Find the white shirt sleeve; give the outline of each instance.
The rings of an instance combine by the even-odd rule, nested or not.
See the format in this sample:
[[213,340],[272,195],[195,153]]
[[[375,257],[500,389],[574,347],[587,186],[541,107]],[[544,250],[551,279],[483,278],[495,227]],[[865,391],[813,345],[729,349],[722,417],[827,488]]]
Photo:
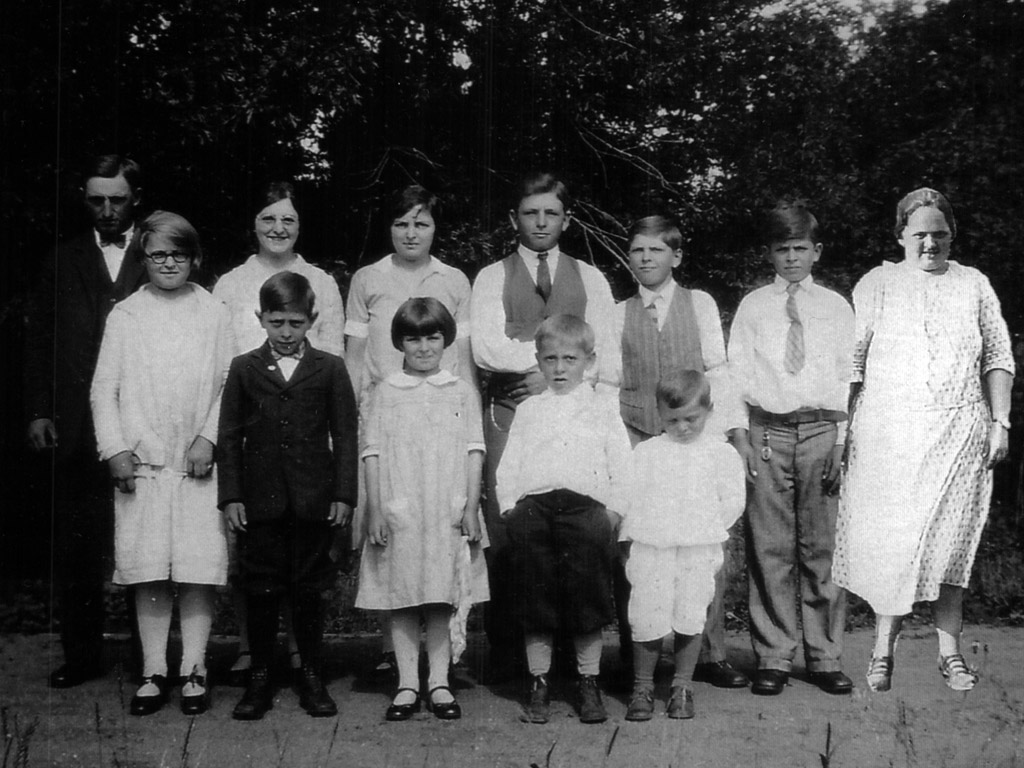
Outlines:
[[577,260],[587,299],[585,320],[591,325],[595,334],[595,349],[597,361],[593,369],[596,375],[595,391],[617,394],[620,382],[619,375],[621,368],[621,325],[617,336],[615,317],[617,312],[610,286],[603,273],[588,263]]
[[509,338],[505,333],[506,319],[504,307],[504,266],[501,261],[486,267],[480,271],[473,286],[470,304],[470,318],[473,356],[478,366],[489,371],[523,373],[537,367],[534,341],[523,342]]

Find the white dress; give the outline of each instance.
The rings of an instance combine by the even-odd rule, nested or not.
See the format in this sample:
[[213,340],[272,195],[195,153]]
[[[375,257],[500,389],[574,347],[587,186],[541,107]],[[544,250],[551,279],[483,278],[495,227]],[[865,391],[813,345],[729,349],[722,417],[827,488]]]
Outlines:
[[909,614],[915,601],[935,601],[942,583],[966,587],[988,512],[993,478],[985,464],[990,418],[981,378],[993,369],[1015,371],[1008,333],[997,299],[987,279],[977,270],[951,261],[945,274],[934,275],[906,264],[887,263],[867,274],[853,291],[858,328],[853,381],[864,381],[850,426],[848,470],[842,485],[832,572],[835,583],[865,598],[876,612],[888,616]]
[[171,579],[176,582],[221,585],[227,582],[227,553],[224,521],[218,508],[216,475],[201,479],[187,478],[186,453],[198,435],[216,444],[220,397],[234,347],[228,310],[201,287],[189,283],[187,293],[169,298],[148,284],[114,307],[107,321],[91,393],[100,458],[105,460],[126,450],[138,458],[135,493],[115,492],[115,584],[133,584]]
[[386,548],[365,542],[361,561],[356,608],[390,610],[433,604],[467,605],[490,599],[481,545],[473,545],[468,553],[461,532],[461,521],[466,502],[469,451],[484,451],[481,418],[468,383],[443,370],[426,379],[399,372],[388,377],[376,388],[367,421],[364,457],[378,455],[382,512],[391,532]]

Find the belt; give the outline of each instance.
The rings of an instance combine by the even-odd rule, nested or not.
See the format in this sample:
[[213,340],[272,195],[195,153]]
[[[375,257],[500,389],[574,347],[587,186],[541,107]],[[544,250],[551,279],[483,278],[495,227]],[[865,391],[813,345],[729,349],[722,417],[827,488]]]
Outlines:
[[824,409],[803,409],[781,414],[770,412],[756,406],[749,406],[749,413],[752,420],[762,424],[790,425],[817,422],[839,422],[847,420],[846,412]]

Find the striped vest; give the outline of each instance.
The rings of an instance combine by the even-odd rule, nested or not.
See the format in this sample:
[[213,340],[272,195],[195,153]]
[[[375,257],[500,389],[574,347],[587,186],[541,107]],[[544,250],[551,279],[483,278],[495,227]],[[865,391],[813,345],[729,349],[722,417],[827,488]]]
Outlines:
[[658,381],[664,376],[690,369],[705,370],[698,325],[690,291],[677,285],[663,327],[660,331],[649,315],[639,294],[626,301],[621,345],[622,349],[622,381],[620,391],[620,409],[623,420],[627,425],[650,435],[659,435],[662,431],[657,412],[655,393]]

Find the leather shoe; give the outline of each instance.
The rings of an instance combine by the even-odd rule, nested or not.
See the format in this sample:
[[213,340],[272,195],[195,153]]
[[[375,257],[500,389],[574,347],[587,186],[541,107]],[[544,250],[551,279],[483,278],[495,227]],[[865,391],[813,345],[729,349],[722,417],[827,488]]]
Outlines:
[[50,674],[48,682],[50,688],[63,689],[75,687],[90,680],[102,677],[105,673],[101,665],[75,665],[64,663]]
[[408,691],[414,694],[415,698],[413,702],[405,704],[397,704],[393,702],[387,709],[385,713],[385,719],[388,721],[404,721],[410,719],[415,713],[419,712],[421,705],[421,699],[417,690],[409,688],[399,688],[396,694],[396,699],[398,694],[404,691]]
[[728,661],[724,661],[700,663],[696,665],[693,677],[694,681],[711,683],[714,687],[725,688],[745,688],[750,682],[746,675],[732,667]]
[[819,672],[808,672],[808,680],[826,693],[839,695],[852,693],[853,684],[851,679],[841,671],[823,671]]
[[164,675],[155,674],[143,678],[139,691],[151,685],[158,689],[156,694],[141,695],[137,692],[131,699],[129,711],[132,716],[144,716],[152,714],[160,710],[167,701],[169,694],[169,683]]
[[578,706],[578,715],[580,723],[600,723],[607,720],[607,713],[603,704],[596,676],[588,675],[581,675],[577,684]]
[[759,669],[755,674],[751,689],[752,693],[756,695],[777,695],[781,693],[788,682],[789,673],[783,670],[771,669]]
[[453,720],[460,719],[462,714],[461,708],[452,694],[452,701],[441,703],[436,703],[433,699],[434,692],[441,690],[447,691],[451,695],[450,687],[442,685],[430,689],[428,696],[428,706],[436,718],[444,720]]
[[336,704],[327,691],[318,673],[311,667],[303,665],[299,674],[298,684],[300,705],[311,717],[334,717],[338,712]]
[[236,705],[232,714],[233,718],[239,720],[260,720],[273,705],[273,692],[270,681],[268,669],[253,667],[249,672],[248,684],[242,697]]
[[[203,714],[209,709],[209,689],[207,685],[206,676],[198,673],[197,668],[194,669],[186,679],[183,686],[180,701],[180,707],[183,714],[191,716]],[[193,692],[186,694],[186,689]]]

